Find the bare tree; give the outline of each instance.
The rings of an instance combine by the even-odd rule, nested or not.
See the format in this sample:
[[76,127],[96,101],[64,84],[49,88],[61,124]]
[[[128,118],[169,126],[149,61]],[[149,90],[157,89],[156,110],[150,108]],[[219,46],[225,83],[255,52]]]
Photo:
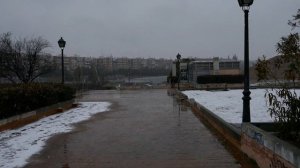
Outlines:
[[18,81],[25,83],[29,83],[33,81],[38,77],[43,74],[47,72],[48,68],[45,57],[46,53],[42,52],[49,46],[49,42],[41,37],[28,39],[27,38],[16,40],[12,40],[12,36],[11,33],[5,33],[0,36],[0,58],[1,70],[0,75],[14,83]]

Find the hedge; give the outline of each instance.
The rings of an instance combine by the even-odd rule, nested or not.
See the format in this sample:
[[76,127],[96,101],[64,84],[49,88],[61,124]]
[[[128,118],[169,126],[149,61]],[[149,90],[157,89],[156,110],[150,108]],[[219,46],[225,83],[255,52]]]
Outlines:
[[243,83],[243,75],[204,75],[202,76],[198,76],[197,79],[197,83],[200,84],[217,83],[231,83],[229,84],[236,83]]
[[3,86],[0,89],[0,119],[1,119],[16,115],[37,109],[43,107],[74,98],[75,92],[73,88],[59,84],[21,84],[17,85]]

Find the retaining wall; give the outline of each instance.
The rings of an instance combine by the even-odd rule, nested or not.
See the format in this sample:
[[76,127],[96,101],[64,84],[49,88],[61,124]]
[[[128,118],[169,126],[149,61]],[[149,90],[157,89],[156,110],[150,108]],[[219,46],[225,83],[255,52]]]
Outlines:
[[241,148],[243,152],[247,154],[250,158],[254,159],[261,168],[300,168],[300,149],[288,143],[257,127],[251,123],[243,123],[242,125]]

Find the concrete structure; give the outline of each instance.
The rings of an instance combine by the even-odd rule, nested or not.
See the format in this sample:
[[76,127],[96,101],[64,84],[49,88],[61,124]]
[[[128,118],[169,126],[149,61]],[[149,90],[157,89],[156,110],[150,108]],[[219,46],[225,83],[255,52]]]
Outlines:
[[197,78],[198,76],[207,75],[240,75],[241,73],[240,65],[240,61],[236,59],[236,57],[226,59],[217,57],[212,58],[214,59],[201,59],[193,61],[191,61],[188,65],[188,80],[192,83],[196,84],[197,82]]
[[197,83],[197,77],[203,75],[209,75],[213,74],[214,66],[213,68],[213,63],[212,59],[202,59],[204,60],[199,60],[190,62],[189,65],[189,81],[193,83]]

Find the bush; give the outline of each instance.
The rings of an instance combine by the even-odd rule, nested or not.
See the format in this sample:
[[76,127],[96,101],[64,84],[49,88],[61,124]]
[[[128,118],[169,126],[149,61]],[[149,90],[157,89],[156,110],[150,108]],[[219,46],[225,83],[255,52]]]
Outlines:
[[295,90],[285,88],[281,88],[279,89],[275,89],[271,91],[267,91],[266,93],[266,97],[267,97],[269,102],[268,102],[270,106],[268,110],[270,113],[272,117],[274,117],[276,122],[279,123],[279,136],[283,138],[284,139],[290,140],[294,140],[300,142],[300,98],[297,94]]
[[[296,144],[300,144],[300,96],[296,92],[296,83],[300,78],[300,37],[299,33],[293,33],[285,37],[282,37],[276,46],[276,51],[278,52],[278,56],[276,59],[268,60],[263,55],[263,59],[258,59],[255,69],[260,80],[266,80],[266,85],[269,80],[275,81],[277,88],[271,85],[272,91],[266,90],[266,96],[269,107],[268,110],[271,116],[275,118],[275,122],[279,124],[279,137],[280,137],[286,140],[294,142]],[[298,10],[298,14],[294,16],[294,23],[289,22],[297,28],[300,20],[300,10]],[[284,75],[277,75],[276,72],[280,72]],[[292,87],[289,83],[293,83]]]
[[75,90],[70,87],[58,84],[20,84],[18,85],[3,86],[0,90],[0,118],[6,118],[11,116],[16,115],[33,110],[67,100],[74,98]]
[[243,83],[243,75],[204,75],[202,76],[198,76],[197,79],[197,83],[200,84],[219,83],[231,83],[229,84],[236,83]]

